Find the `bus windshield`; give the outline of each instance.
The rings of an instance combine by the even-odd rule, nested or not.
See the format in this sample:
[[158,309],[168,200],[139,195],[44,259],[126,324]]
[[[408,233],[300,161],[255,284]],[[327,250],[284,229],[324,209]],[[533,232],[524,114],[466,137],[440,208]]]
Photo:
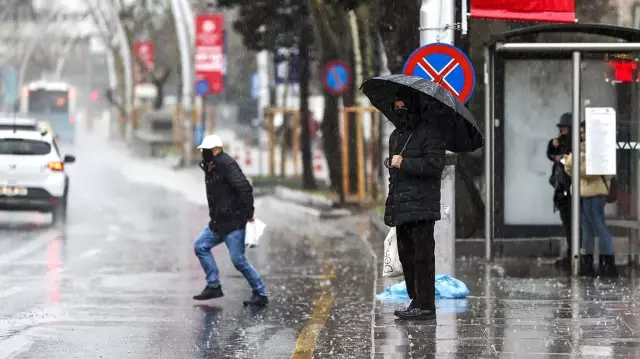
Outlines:
[[31,90],[30,89],[28,99],[28,113],[69,113],[68,95],[68,91],[56,91],[41,89]]

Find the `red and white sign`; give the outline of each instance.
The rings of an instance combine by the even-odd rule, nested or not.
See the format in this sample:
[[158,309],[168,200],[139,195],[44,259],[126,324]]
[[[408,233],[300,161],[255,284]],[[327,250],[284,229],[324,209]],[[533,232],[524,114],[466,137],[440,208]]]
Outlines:
[[205,80],[208,84],[209,93],[216,94],[222,93],[224,81],[224,18],[222,14],[202,14],[196,15],[195,20],[196,33],[195,36],[195,80],[196,84]]
[[574,0],[471,0],[471,18],[477,18],[545,22],[573,23],[576,21]]
[[[154,44],[150,41],[134,41],[134,50],[137,55],[144,63],[146,65],[147,71],[153,71],[155,67],[155,49]],[[136,84],[144,83],[146,78],[145,72],[141,67],[138,61],[134,61],[134,75]]]
[[142,60],[146,65],[148,70],[153,70],[155,66],[155,49],[154,44],[150,41],[135,41],[134,44],[135,50],[137,54]]

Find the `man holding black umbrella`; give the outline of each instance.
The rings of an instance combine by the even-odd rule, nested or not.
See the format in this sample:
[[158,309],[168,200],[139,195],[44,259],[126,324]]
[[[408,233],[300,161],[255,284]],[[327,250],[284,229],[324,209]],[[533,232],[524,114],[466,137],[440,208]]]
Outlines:
[[385,208],[385,224],[396,227],[398,250],[411,303],[407,309],[395,311],[395,315],[406,320],[435,319],[435,245],[434,232],[435,222],[441,218],[440,211],[441,180],[446,160],[445,151],[457,152],[472,152],[482,147],[483,138],[474,118],[456,96],[438,84],[423,78],[405,75],[385,75],[367,79],[360,88],[369,99],[372,105],[382,112],[396,127],[389,139],[389,157],[384,162],[390,173],[389,193]]
[[437,128],[437,122],[422,118],[419,98],[408,91],[399,92],[393,108],[396,116],[392,121],[396,128],[392,133],[389,140],[390,158],[389,170],[390,176],[389,194],[386,202],[384,219],[387,226],[396,226],[399,259],[402,265],[408,292],[411,302],[407,310],[396,310],[395,315],[403,319],[411,320],[432,319],[436,318],[435,307],[435,258],[434,254],[435,244],[434,233],[435,221],[440,219],[440,200],[441,178],[445,163],[445,144]]

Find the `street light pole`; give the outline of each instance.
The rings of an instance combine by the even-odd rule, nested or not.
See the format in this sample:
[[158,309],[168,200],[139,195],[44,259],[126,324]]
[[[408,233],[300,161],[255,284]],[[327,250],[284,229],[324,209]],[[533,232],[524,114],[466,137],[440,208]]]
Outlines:
[[184,16],[189,40],[189,43],[194,43],[195,39],[195,35],[194,14],[191,5],[188,0],[179,0],[179,4],[181,8],[182,12]]
[[[94,36],[95,41],[108,41],[111,42],[102,44],[105,48],[109,86],[109,90],[114,91],[117,87],[117,76],[115,62],[115,55],[110,36],[106,35],[103,39],[97,40]],[[94,15],[95,23],[98,33],[101,32],[105,35],[109,33],[108,21],[97,12]],[[115,137],[116,133],[116,126],[113,125],[113,111],[110,111],[108,130],[108,138],[111,139]],[[87,5],[91,8],[96,8],[97,6],[95,0],[87,0]],[[97,39],[101,38],[97,34]]]
[[191,44],[189,43],[187,27],[184,15],[178,0],[171,0],[171,6],[175,24],[179,46],[181,62],[182,78],[182,98],[184,122],[184,132],[185,134],[182,164],[187,166],[190,162],[192,157],[191,149],[192,147],[190,137],[193,128],[190,117],[188,115],[191,109],[193,80],[193,68],[190,54]]
[[[125,97],[124,106],[127,117],[131,114],[132,108],[133,86],[133,74],[131,50],[122,21],[121,20],[118,13],[119,9],[114,6],[108,6],[115,23],[122,59],[124,64],[125,78]],[[125,135],[125,138],[131,139],[133,130],[133,124],[128,117],[126,123],[127,123]]]

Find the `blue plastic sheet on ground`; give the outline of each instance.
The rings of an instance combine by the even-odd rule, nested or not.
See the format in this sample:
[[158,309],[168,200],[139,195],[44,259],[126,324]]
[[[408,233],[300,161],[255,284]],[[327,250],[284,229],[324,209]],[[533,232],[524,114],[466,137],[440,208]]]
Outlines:
[[[444,275],[436,275],[435,283],[436,299],[463,299],[467,297],[470,292],[467,286],[461,281],[448,275]],[[405,281],[402,282],[395,284],[389,286],[381,293],[376,296],[377,299],[385,301],[392,300],[409,300]]]

